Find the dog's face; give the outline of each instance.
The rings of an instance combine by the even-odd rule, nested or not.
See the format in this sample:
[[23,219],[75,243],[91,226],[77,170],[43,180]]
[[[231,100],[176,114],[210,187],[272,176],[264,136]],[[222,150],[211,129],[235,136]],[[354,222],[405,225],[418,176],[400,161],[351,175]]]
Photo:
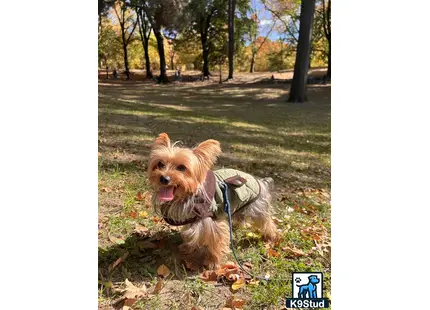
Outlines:
[[310,282],[310,283],[315,284],[319,283],[320,281],[317,276],[313,275],[309,276],[308,278]]
[[166,133],[161,133],[153,143],[149,159],[148,168],[148,178],[150,183],[154,188],[157,193],[157,197],[160,202],[166,202],[174,200],[181,200],[190,195],[197,193],[198,187],[204,182],[207,173],[212,167],[221,153],[220,143],[215,140],[206,140],[193,149],[178,147],[175,144],[171,145],[170,139]]

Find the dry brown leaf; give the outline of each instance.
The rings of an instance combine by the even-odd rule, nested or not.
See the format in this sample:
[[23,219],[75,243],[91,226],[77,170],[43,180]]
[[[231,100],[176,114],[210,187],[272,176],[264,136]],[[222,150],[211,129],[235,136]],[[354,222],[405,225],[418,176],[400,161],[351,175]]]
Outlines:
[[131,283],[127,278],[125,281],[125,283],[126,287],[123,292],[123,296],[128,299],[138,299],[147,296],[147,292],[146,287],[143,283],[142,287],[137,287]]
[[170,272],[169,268],[165,265],[164,264],[160,265],[157,269],[157,274],[161,276],[166,277]]
[[236,309],[242,308],[245,303],[245,300],[237,299],[236,299],[232,301],[232,306]]
[[227,263],[223,265],[218,269],[217,274],[219,276],[224,276],[228,278],[229,275],[232,274],[237,274],[239,270],[239,266],[234,263],[230,262],[227,262]]
[[224,307],[228,307],[229,309],[233,308],[238,310],[242,308],[245,302],[245,300],[237,299],[236,300],[235,296],[230,296],[232,297],[228,298]]
[[153,292],[151,293],[156,294],[157,294],[162,290],[163,284],[163,279],[160,278],[154,288]]
[[301,250],[292,248],[288,246],[286,246],[282,248],[282,250],[288,252],[287,254],[291,254],[296,257],[302,256],[306,256],[309,254],[307,253],[306,253]]
[[108,267],[108,271],[109,273],[113,271],[118,265],[125,261],[126,258],[128,257],[129,253],[127,250],[123,255],[124,256],[119,257],[115,262]]
[[145,196],[143,193],[143,196],[141,192],[138,192],[135,198],[136,198],[136,200],[140,201],[144,200]]
[[130,217],[134,219],[136,219],[137,215],[137,212],[135,211],[131,211],[133,212],[129,212],[128,215]]
[[206,270],[200,275],[200,279],[207,282],[217,281],[217,273],[213,270]]
[[155,216],[154,216],[149,219],[155,223],[161,222],[162,220],[162,219]]
[[109,193],[112,192],[112,189],[108,187],[104,187],[103,189],[102,187],[102,191]]
[[125,299],[123,307],[123,310],[127,309],[127,308],[131,309],[131,308],[134,304],[135,302],[136,304],[137,299],[132,298],[130,299]]
[[194,306],[190,309],[193,310],[204,310],[204,308],[200,306],[196,306],[198,307]]
[[138,224],[136,224],[135,227],[134,231],[139,234],[143,235],[148,233],[149,231],[150,230],[146,227],[142,225]]
[[237,290],[244,286],[245,284],[245,279],[241,278],[240,277],[237,281],[232,284],[232,290]]
[[279,257],[280,255],[278,252],[270,248],[269,250],[268,248],[268,256],[271,257]]

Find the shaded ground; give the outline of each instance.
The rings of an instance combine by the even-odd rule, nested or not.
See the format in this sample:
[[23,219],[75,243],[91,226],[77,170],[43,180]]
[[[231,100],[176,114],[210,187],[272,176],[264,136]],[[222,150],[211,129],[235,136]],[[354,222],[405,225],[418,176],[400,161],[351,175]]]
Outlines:
[[[244,309],[282,309],[287,296],[291,295],[291,271],[321,271],[325,272],[324,287],[327,294],[330,289],[330,86],[315,85],[309,86],[309,102],[304,104],[286,104],[287,85],[270,85],[258,83],[257,75],[243,75],[231,83],[220,85],[214,82],[176,83],[165,85],[139,81],[99,81],[99,303],[101,308],[110,309],[120,295],[116,290],[127,279],[135,284],[153,288],[157,282],[156,269],[163,263],[171,270],[160,293],[141,300],[132,306],[137,309],[191,309],[194,305],[207,309],[221,309],[232,295],[245,300]],[[148,199],[145,171],[150,144],[160,132],[167,132],[172,140],[179,140],[189,147],[209,138],[220,140],[223,152],[216,167],[237,168],[261,176],[273,176],[276,184],[274,204],[276,208],[276,222],[283,235],[282,243],[273,248],[266,247],[256,232],[246,228],[234,232],[240,260],[252,262],[254,274],[269,275],[275,280],[254,286],[248,285],[232,292],[229,284],[207,284],[194,278],[197,273],[186,270],[177,257],[177,247],[180,243],[178,232],[153,215]],[[127,252],[129,256],[110,272],[108,267]]]

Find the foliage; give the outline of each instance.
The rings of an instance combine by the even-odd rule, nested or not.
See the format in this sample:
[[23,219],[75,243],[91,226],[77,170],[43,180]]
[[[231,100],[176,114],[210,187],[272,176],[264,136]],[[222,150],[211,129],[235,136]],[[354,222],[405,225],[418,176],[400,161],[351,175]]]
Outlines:
[[[128,1],[124,0],[128,7],[129,15],[133,15],[133,5],[144,7],[149,14],[148,20],[158,24],[163,38],[164,52],[168,68],[173,61],[174,67],[179,67],[183,70],[203,70],[204,54],[204,44],[202,40],[203,34],[207,36],[206,46],[209,71],[218,71],[218,63],[222,61],[224,69],[227,52],[227,0],[177,0],[173,1],[161,0],[136,0]],[[235,71],[249,71],[254,53],[254,65],[255,71],[275,71],[293,68],[297,43],[300,0],[260,0],[265,6],[257,8],[251,7],[249,0],[239,0],[237,3],[235,21]],[[108,0],[101,1],[102,14],[102,30],[99,34],[99,66],[124,68],[123,52],[118,42],[122,38],[117,18],[112,10],[105,11],[111,4]],[[328,0],[318,0],[316,6],[311,53],[311,67],[320,67],[328,65],[330,51],[327,30],[330,31],[330,21],[327,22]],[[130,69],[145,69],[144,52],[142,46],[137,43],[139,39],[139,31],[134,32],[127,47]],[[156,37],[151,33],[149,45],[149,56],[152,70],[158,70],[160,66]],[[260,14],[270,14],[273,20],[273,24],[267,24],[266,32],[262,32],[263,27],[260,21]],[[125,34],[130,35],[131,28]]]

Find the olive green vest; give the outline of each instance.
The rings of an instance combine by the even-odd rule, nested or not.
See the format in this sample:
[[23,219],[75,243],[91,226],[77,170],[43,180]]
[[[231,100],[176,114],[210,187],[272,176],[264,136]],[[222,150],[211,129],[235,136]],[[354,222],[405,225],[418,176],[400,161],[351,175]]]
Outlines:
[[223,183],[227,179],[238,175],[246,180],[245,184],[238,186],[228,184],[228,195],[230,203],[230,208],[232,214],[240,208],[258,198],[260,191],[260,186],[256,178],[244,172],[238,170],[232,169],[221,169],[219,170],[213,171],[216,178],[216,190],[215,194],[214,199],[211,206],[214,214],[219,214],[224,211],[224,201],[222,192],[220,187],[220,183]]

